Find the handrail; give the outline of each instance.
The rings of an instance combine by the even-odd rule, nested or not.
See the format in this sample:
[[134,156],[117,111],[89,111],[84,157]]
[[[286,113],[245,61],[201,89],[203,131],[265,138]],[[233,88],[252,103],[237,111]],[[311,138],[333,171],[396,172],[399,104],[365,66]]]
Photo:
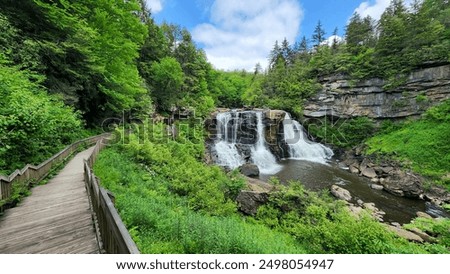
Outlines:
[[87,138],[73,143],[51,157],[37,166],[32,165],[28,164],[23,168],[21,170],[17,170],[8,176],[2,175],[0,173],[0,199],[6,200],[11,197],[12,193],[12,188],[15,183],[31,181],[38,182],[47,176],[52,169],[55,165],[60,163],[66,158],[78,149],[81,145],[90,145],[95,143],[109,134],[103,134]]
[[95,175],[92,170],[93,165],[99,153],[106,145],[103,139],[97,141],[92,153],[88,159],[84,161],[84,172],[86,186],[89,195],[94,216],[96,229],[99,236],[98,237],[100,248],[109,254],[141,254],[122,221],[107,190],[100,186],[99,180]]

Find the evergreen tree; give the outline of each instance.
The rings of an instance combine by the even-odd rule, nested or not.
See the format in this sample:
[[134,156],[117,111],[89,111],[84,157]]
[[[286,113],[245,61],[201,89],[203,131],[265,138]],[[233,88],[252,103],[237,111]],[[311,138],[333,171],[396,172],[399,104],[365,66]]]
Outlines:
[[270,69],[276,66],[277,63],[280,58],[282,58],[282,50],[280,46],[279,45],[278,41],[275,41],[275,42],[274,46],[269,55],[269,67]]
[[338,28],[336,27],[333,32],[332,37],[333,35],[332,47],[333,51],[336,51],[338,47],[339,42],[338,37]]
[[393,0],[389,6],[382,15],[379,24],[379,38],[376,48],[377,60],[385,75],[392,75],[401,71],[398,71],[405,66],[406,61],[403,56],[403,51],[407,45],[408,38],[407,25],[407,13],[402,1],[400,0]]
[[326,35],[325,31],[322,26],[321,22],[319,19],[318,23],[315,28],[312,38],[313,41],[315,46],[317,47],[320,46],[323,41],[325,41],[325,35]]
[[286,67],[287,66],[293,63],[293,52],[291,48],[289,43],[285,37],[283,41],[282,40],[281,51],[281,55],[283,58],[285,62]]
[[305,36],[303,36],[299,45],[299,52],[302,53],[307,53],[309,51],[308,42]]
[[346,38],[347,46],[350,52],[354,54],[357,54],[366,47],[373,47],[374,45],[375,36],[373,19],[369,16],[363,19],[358,13],[354,13],[350,20],[346,30]]

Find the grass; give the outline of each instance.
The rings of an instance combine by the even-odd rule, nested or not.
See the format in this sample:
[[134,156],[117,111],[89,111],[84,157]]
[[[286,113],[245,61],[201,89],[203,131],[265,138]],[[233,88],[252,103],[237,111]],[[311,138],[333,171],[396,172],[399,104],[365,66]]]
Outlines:
[[202,139],[181,138],[176,140],[163,140],[159,134],[153,134],[160,137],[141,141],[132,134],[127,144],[112,145],[101,152],[94,168],[95,173],[101,180],[102,185],[114,193],[118,210],[120,215],[142,253],[166,253],[173,254],[184,253],[195,254],[216,253],[227,254],[324,253],[449,253],[448,248],[439,244],[435,245],[410,243],[388,231],[368,214],[359,218],[350,215],[344,203],[331,199],[328,192],[318,193],[306,191],[301,184],[293,182],[290,186],[278,186],[279,191],[271,196],[269,203],[259,208],[257,215],[253,217],[244,216],[237,212],[237,207],[232,198],[240,187],[239,179],[225,173],[217,167],[203,164],[201,155],[203,150]]
[[446,101],[442,105],[432,108],[418,121],[409,121],[397,126],[389,128],[369,139],[366,143],[368,145],[367,154],[380,154],[390,156],[401,161],[417,172],[428,177],[436,183],[445,185],[450,191],[450,142],[448,141],[450,137],[450,101]]
[[263,225],[247,221],[237,214],[225,214],[226,216],[213,216],[201,210],[193,210],[189,197],[177,195],[170,191],[170,183],[164,177],[154,174],[148,166],[136,163],[133,158],[125,154],[116,147],[103,150],[95,164],[94,171],[101,180],[102,184],[115,194],[118,211],[142,253],[275,253],[305,253],[306,249],[295,241],[290,235],[272,230]]

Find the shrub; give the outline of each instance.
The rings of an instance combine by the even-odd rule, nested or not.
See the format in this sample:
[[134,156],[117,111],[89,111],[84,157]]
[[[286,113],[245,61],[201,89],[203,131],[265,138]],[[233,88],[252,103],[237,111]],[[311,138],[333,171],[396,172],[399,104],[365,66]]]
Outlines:
[[63,104],[62,100],[56,97],[48,95],[40,83],[43,77],[11,65],[1,53],[0,56],[0,171],[8,173],[17,168],[21,168],[27,163],[37,164],[50,156],[79,137],[82,130],[82,123],[77,112]]

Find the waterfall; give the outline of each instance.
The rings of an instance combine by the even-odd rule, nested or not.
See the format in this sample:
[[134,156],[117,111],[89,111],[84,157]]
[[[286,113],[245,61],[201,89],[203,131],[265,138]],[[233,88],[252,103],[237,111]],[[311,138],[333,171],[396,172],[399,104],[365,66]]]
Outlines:
[[[275,155],[274,156],[266,143],[265,136],[265,130],[262,111],[230,111],[217,114],[216,118],[217,124],[216,123],[217,137],[213,147],[216,153],[216,163],[221,166],[227,167],[233,169],[237,168],[247,163],[252,163],[258,166],[261,174],[275,174],[281,170],[282,166],[278,164]],[[289,158],[324,163],[333,156],[333,151],[327,147],[321,144],[309,141],[301,125],[296,121],[291,119],[290,115],[286,113],[283,122],[284,139],[278,139],[278,146],[284,146]]]
[[[236,112],[227,112],[225,113],[219,113],[217,116],[217,127],[218,141],[215,145],[215,149],[217,153],[218,159],[217,164],[221,166],[225,166],[233,169],[237,168],[245,163],[244,159],[242,157],[238,151],[236,146],[239,121],[238,122],[238,117]],[[229,128],[231,128],[231,132],[229,132]]]
[[265,144],[264,129],[262,118],[262,112],[256,112],[257,124],[257,141],[252,150],[252,159],[253,163],[257,165],[261,173],[266,174],[274,174],[281,170],[281,166],[277,164],[277,161],[274,155],[270,152]]
[[237,168],[246,163],[239,153],[236,147],[236,144],[225,142],[227,141],[220,141],[215,144],[215,149],[217,153],[218,159],[217,164],[221,166],[225,166],[230,168],[233,169]]
[[284,140],[286,143],[289,151],[288,151],[291,159],[304,160],[321,163],[324,163],[334,155],[333,151],[329,148],[321,144],[310,141],[307,137],[305,133],[302,125],[296,121],[291,119],[289,113],[286,113],[285,118],[283,122],[284,136]]
[[246,163],[243,155],[244,151],[248,151],[249,161],[258,166],[261,174],[274,174],[281,170],[281,166],[277,164],[276,157],[270,151],[265,144],[264,129],[263,120],[261,111],[229,111],[231,112],[220,113],[216,116],[217,124],[217,139],[214,146],[217,156],[217,164],[221,166],[225,166],[233,169],[237,168]]

